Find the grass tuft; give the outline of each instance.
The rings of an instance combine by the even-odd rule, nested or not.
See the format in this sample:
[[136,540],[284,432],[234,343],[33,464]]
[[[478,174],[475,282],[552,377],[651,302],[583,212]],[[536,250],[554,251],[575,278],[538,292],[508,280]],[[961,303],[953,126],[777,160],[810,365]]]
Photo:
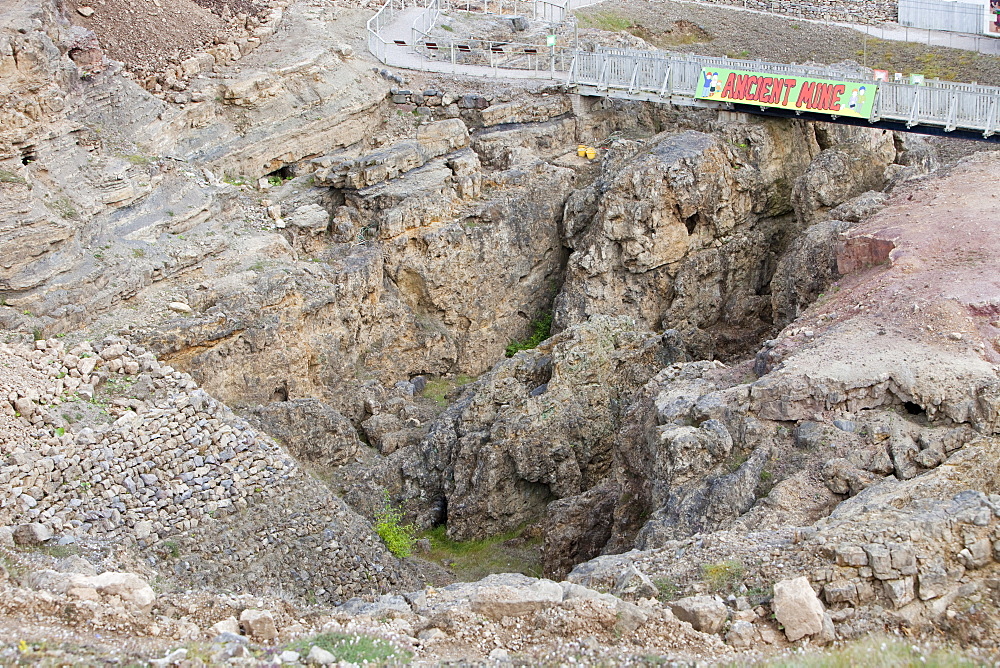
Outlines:
[[513,357],[517,352],[535,348],[542,342],[550,337],[553,317],[552,313],[547,313],[540,316],[531,323],[532,331],[531,336],[524,340],[513,340],[506,348],[505,353],[506,357]]
[[412,657],[410,652],[399,648],[385,640],[362,634],[354,634],[330,632],[295,641],[286,648],[298,652],[304,659],[314,645],[333,654],[337,661],[350,664],[389,665],[401,665],[409,662]]
[[744,578],[746,570],[742,562],[735,560],[728,560],[719,563],[711,564],[702,564],[701,569],[703,578],[712,592],[731,592]]

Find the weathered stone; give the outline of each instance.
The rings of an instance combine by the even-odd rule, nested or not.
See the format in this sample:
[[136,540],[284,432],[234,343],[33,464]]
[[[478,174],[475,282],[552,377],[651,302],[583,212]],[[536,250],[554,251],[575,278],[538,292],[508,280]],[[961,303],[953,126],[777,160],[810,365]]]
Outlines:
[[658,589],[648,577],[636,568],[634,564],[630,564],[625,570],[617,579],[612,594],[620,598],[628,599],[649,598],[655,598],[658,593]]
[[858,596],[856,586],[853,582],[846,582],[842,581],[838,582],[827,583],[823,589],[824,597],[828,604],[832,605],[841,603],[856,604],[858,600]]
[[216,623],[209,628],[209,634],[213,637],[226,633],[239,636],[241,631],[239,622],[235,617],[231,616]]
[[786,637],[793,642],[807,636],[819,634],[823,628],[824,608],[806,577],[799,577],[794,579],[780,581],[774,585],[774,597],[772,603],[772,608],[779,623],[783,625]]
[[710,595],[701,595],[697,596],[686,597],[670,603],[670,607],[675,616],[682,621],[690,623],[694,629],[707,633],[718,633],[723,627],[728,617],[728,610],[724,603],[719,597]]
[[760,636],[754,624],[748,621],[734,621],[731,626],[725,637],[726,643],[738,649],[745,649],[755,647],[760,640]]
[[13,540],[17,545],[28,546],[35,546],[40,545],[51,539],[53,534],[50,528],[43,524],[39,523],[21,524],[15,528],[13,532]]
[[966,568],[973,569],[978,569],[984,567],[992,561],[992,546],[991,541],[987,538],[982,538],[970,544],[959,553],[958,558]]
[[239,620],[247,635],[259,641],[270,641],[277,638],[277,631],[274,618],[270,611],[246,609],[241,612]]
[[473,611],[495,619],[510,616],[521,616],[551,607],[563,600],[563,590],[558,584],[549,580],[538,580],[529,585],[519,586],[500,585],[494,586],[481,586],[469,599]]
[[914,599],[914,577],[907,577],[893,580],[885,580],[883,583],[885,594],[894,608],[900,608]]
[[884,545],[876,544],[869,544],[862,547],[868,556],[868,563],[877,579],[891,579],[899,575],[892,567],[891,556],[889,551]]
[[838,566],[859,567],[868,565],[868,557],[864,550],[860,547],[855,545],[841,545],[836,548],[836,555]]
[[337,658],[330,652],[314,644],[306,657],[306,662],[310,664],[321,665],[332,665],[337,663]]
[[337,613],[355,616],[365,616],[377,618],[411,613],[410,606],[403,596],[383,595],[373,602],[369,602],[359,598],[352,599],[334,609]]

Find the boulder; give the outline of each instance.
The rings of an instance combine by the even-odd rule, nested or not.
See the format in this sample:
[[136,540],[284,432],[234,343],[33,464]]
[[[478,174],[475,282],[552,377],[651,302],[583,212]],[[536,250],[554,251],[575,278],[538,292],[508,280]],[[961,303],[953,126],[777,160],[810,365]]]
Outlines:
[[655,598],[659,592],[655,584],[643,573],[636,568],[634,564],[629,564],[616,581],[615,586],[611,593],[621,598]]
[[277,638],[277,631],[272,613],[268,611],[249,609],[245,609],[241,614],[239,620],[247,635],[259,641],[269,641]]
[[306,663],[320,665],[331,665],[337,663],[337,659],[332,653],[314,645],[310,650],[306,658]]
[[156,597],[155,592],[143,578],[136,574],[124,572],[107,572],[96,576],[80,576],[77,581],[80,586],[94,588],[100,595],[115,595],[128,602],[132,603],[144,611],[149,611]]
[[7,526],[0,526],[0,547],[14,547],[14,539],[13,530]]
[[403,596],[384,595],[372,603],[359,598],[354,598],[335,608],[335,612],[352,616],[365,616],[376,618],[411,613],[411,608]]
[[235,617],[231,616],[216,623],[210,627],[209,632],[212,637],[227,633],[238,636],[240,633],[240,627],[239,622]]
[[563,590],[560,585],[550,580],[538,580],[527,586],[500,585],[496,586],[481,586],[470,596],[470,603],[473,611],[495,619],[525,615],[554,606],[563,600]]
[[806,577],[800,577],[775,583],[772,608],[779,623],[784,626],[784,632],[789,641],[793,642],[804,637],[818,634],[823,631],[824,615],[824,607]]
[[733,622],[725,637],[726,643],[738,649],[753,648],[760,639],[760,635],[757,631],[756,627],[750,622],[743,620],[739,620]]
[[30,523],[17,526],[13,533],[13,539],[16,544],[22,546],[35,546],[40,545],[51,539],[53,535],[51,529],[44,525],[39,523]]
[[723,602],[718,596],[708,595],[697,595],[699,596],[686,597],[670,603],[671,610],[678,619],[690,623],[695,630],[713,634],[720,632],[728,617],[728,610]]
[[298,228],[308,232],[313,235],[319,235],[326,232],[330,223],[330,213],[318,204],[306,204],[295,209],[286,219],[286,224],[290,227]]

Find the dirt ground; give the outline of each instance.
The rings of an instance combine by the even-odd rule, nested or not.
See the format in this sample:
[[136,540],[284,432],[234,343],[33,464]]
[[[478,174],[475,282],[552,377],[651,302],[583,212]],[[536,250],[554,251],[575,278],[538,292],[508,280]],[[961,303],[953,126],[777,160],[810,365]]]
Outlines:
[[[72,23],[94,31],[106,55],[113,59],[123,61],[130,70],[138,72],[157,72],[168,63],[176,63],[212,45],[225,29],[228,21],[240,14],[260,16],[267,10],[267,3],[250,0],[166,0],[135,2],[131,0],[63,0],[63,11]],[[89,8],[93,10],[92,16],[86,17],[78,10]]]

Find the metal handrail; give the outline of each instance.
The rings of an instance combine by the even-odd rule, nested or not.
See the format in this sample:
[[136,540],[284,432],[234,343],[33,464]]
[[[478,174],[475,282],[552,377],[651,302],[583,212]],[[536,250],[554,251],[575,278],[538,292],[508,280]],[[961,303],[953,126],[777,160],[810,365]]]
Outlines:
[[[642,95],[642,99],[681,100],[688,97],[693,105],[703,68],[712,67],[863,83],[874,82],[872,71],[862,67],[789,64],[625,49],[601,48],[589,52],[563,47],[549,47],[537,44],[475,39],[437,38],[430,34],[448,0],[387,0],[367,23],[369,49],[382,63],[393,64],[391,55],[403,49],[423,56],[420,68],[440,72],[469,72],[468,66],[478,67],[489,76],[518,76],[517,72],[563,80],[569,85],[581,86],[598,95],[625,97]],[[869,122],[886,120],[901,122],[910,127],[917,125],[937,126],[949,131],[957,129],[978,131],[988,138],[1000,130],[1000,87],[928,79],[922,84],[879,82]],[[410,43],[390,44],[380,34],[405,8],[422,5],[425,9],[412,24]],[[590,4],[590,0],[477,0],[503,9],[502,3],[538,6],[542,4],[562,7],[564,11]],[[401,67],[412,67],[412,63],[402,63]]]

